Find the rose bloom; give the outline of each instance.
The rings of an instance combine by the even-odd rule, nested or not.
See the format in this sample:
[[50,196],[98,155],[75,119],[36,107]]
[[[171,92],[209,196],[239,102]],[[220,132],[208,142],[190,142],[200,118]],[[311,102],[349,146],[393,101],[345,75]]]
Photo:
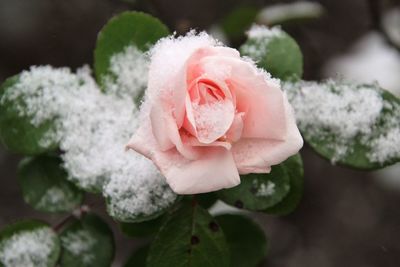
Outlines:
[[148,86],[140,112],[140,125],[127,146],[152,160],[164,176],[172,189],[179,194],[193,194],[214,191],[235,186],[241,182],[239,174],[258,173],[269,173],[272,165],[278,164],[299,151],[304,143],[296,125],[292,109],[280,87],[279,81],[271,78],[268,73],[258,68],[248,59],[242,58],[237,50],[223,46],[203,32],[197,35],[192,32],[186,36],[177,38],[171,37],[161,39],[151,50],[151,60],[148,77]]

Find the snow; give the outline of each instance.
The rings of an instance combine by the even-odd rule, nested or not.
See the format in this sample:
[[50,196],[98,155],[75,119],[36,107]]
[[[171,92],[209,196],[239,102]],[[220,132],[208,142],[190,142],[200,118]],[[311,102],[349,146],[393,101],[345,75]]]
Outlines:
[[42,196],[38,202],[36,206],[38,208],[45,208],[48,210],[59,210],[60,208],[64,210],[69,210],[75,207],[78,203],[77,203],[75,194],[71,191],[68,187],[62,188],[59,186],[53,186],[46,190],[46,191]]
[[89,231],[83,229],[75,231],[70,231],[66,232],[66,234],[61,236],[61,240],[63,248],[73,255],[80,258],[84,264],[90,264],[97,255],[92,254],[97,251],[93,249],[96,244],[96,240]]
[[263,25],[258,25],[254,24],[247,32],[247,34],[248,38],[253,39],[263,39],[265,38],[267,40],[272,38],[281,36],[283,33],[283,32],[279,26],[274,26],[276,27],[269,28]]
[[[59,142],[65,167],[69,175],[68,179],[87,190],[96,191],[101,190],[105,186],[104,193],[106,197],[114,196],[128,188],[132,191],[129,203],[118,201],[113,202],[113,209],[130,210],[132,216],[139,214],[151,214],[154,210],[164,208],[175,200],[176,196],[172,192],[151,161],[134,152],[126,152],[125,147],[137,126],[138,120],[138,109],[132,97],[127,97],[116,90],[106,93],[102,93],[91,76],[89,67],[80,68],[75,75],[67,68],[56,69],[49,66],[39,66],[23,72],[19,80],[5,96],[7,100],[14,99],[23,100],[15,102],[21,113],[32,118],[31,122],[38,126],[48,120],[54,120],[56,130],[48,138]],[[124,81],[134,87],[129,91],[133,93],[144,84]],[[157,201],[149,192],[156,192],[163,201]],[[112,184],[114,191],[109,190]],[[119,182],[125,177],[124,183]]]
[[338,57],[331,59],[324,67],[323,72],[325,77],[333,77],[337,76],[349,82],[362,83],[370,83],[377,82],[385,89],[389,90],[394,94],[400,96],[400,53],[394,48],[388,45],[382,36],[374,31],[364,36],[346,53]]
[[381,94],[372,86],[352,86],[346,83],[339,83],[332,81],[327,81],[326,83],[304,82],[297,84],[285,83],[284,88],[288,96],[288,98],[295,111],[297,122],[303,134],[308,140],[324,138],[326,141],[325,145],[334,151],[333,163],[343,158],[347,155],[352,152],[352,147],[356,140],[362,144],[370,148],[370,153],[366,156],[373,162],[377,162],[382,163],[390,159],[395,158],[400,156],[400,135],[398,135],[400,127],[399,113],[400,111],[399,107],[390,103],[382,98]]
[[258,189],[257,190],[254,194],[258,197],[268,197],[274,194],[275,192],[275,185],[273,182],[269,181],[266,182],[268,183],[264,183],[257,180],[254,180],[253,183],[254,188]]
[[103,194],[108,200],[108,210],[109,214],[124,221],[130,220],[131,214],[138,216],[143,216],[150,215],[157,212],[160,208],[169,206],[175,201],[176,196],[164,182],[164,177],[158,171],[151,161],[139,154],[130,150],[129,157],[135,164],[124,168],[122,171],[112,173],[109,182],[105,184]]
[[156,96],[165,97],[171,97],[174,91],[176,85],[174,81],[179,73],[182,72],[186,61],[191,56],[193,52],[200,48],[209,46],[222,45],[206,33],[202,32],[197,34],[195,31],[191,31],[184,36],[175,37],[175,35],[160,39],[150,51],[151,63],[150,67],[148,89],[146,93],[150,99],[154,99]]
[[0,262],[6,267],[46,267],[49,265],[48,258],[53,251],[57,236],[50,228],[44,227],[33,230],[23,231],[13,235],[9,238],[3,240],[0,244]]
[[283,36],[284,32],[278,26],[270,28],[260,25],[253,25],[247,33],[250,42],[247,42],[241,46],[241,53],[245,54],[253,59],[261,59],[265,57],[268,52],[268,48],[270,41],[276,38]]
[[125,97],[130,97],[137,98],[145,90],[147,83],[147,79],[149,60],[148,55],[142,52],[134,46],[131,45],[126,47],[123,51],[112,56],[110,63],[110,74],[103,79],[108,92]]

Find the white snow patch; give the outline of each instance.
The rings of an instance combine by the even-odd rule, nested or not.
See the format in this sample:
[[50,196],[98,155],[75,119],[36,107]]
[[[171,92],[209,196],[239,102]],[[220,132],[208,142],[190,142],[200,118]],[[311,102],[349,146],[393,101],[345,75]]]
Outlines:
[[123,51],[112,56],[109,69],[111,75],[104,76],[104,82],[108,92],[125,97],[131,97],[136,98],[140,96],[147,86],[147,80],[149,61],[148,55],[142,52],[134,46],[127,46]]
[[272,28],[266,27],[268,26],[254,24],[247,32],[247,34],[248,38],[253,39],[263,39],[263,41],[267,41],[272,38],[279,37],[284,33],[279,26],[271,27]]
[[266,182],[268,183],[264,183],[257,180],[253,180],[253,185],[257,190],[255,194],[258,197],[268,197],[274,194],[275,192],[275,185],[273,182],[269,181]]
[[332,149],[335,154],[332,161],[335,162],[352,152],[351,148],[356,139],[366,146],[370,147],[371,151],[367,156],[371,161],[382,163],[389,159],[395,158],[400,156],[400,119],[399,108],[397,104],[393,105],[383,99],[380,93],[370,86],[354,86],[344,83],[337,83],[333,81],[328,81],[322,84],[311,82],[302,82],[297,84],[285,83],[284,88],[288,96],[288,98],[295,111],[296,118],[300,129],[307,139],[322,138],[326,139],[326,145]]
[[77,231],[68,231],[65,235],[61,236],[61,241],[64,249],[68,251],[74,256],[81,258],[83,263],[89,264],[95,259],[96,255],[92,254],[97,251],[93,249],[96,244],[96,240],[89,231],[82,229]]
[[48,258],[53,251],[56,237],[53,231],[49,228],[42,227],[34,230],[24,231],[13,235],[9,238],[4,240],[0,243],[0,262],[6,267],[48,267]]
[[150,51],[151,62],[150,67],[148,89],[146,92],[150,99],[154,99],[155,96],[161,96],[159,95],[170,97],[173,93],[176,86],[176,81],[178,74],[182,73],[182,79],[185,63],[189,58],[197,49],[212,46],[221,46],[223,45],[204,32],[196,34],[196,31],[191,31],[184,36],[174,37],[176,36],[171,36],[160,39]]
[[67,209],[71,209],[75,207],[78,203],[76,202],[75,195],[68,187],[64,188],[60,188],[60,186],[53,186],[48,189],[42,196],[37,204],[38,209],[39,208],[44,208],[52,210],[58,210],[60,206],[61,207]]
[[[32,122],[39,125],[49,119],[54,119],[56,130],[51,139],[59,141],[59,146],[64,153],[62,157],[71,181],[88,190],[101,190],[106,182],[121,186],[119,192],[129,187],[132,191],[130,202],[133,206],[128,209],[134,214],[148,214],[157,208],[161,208],[174,201],[176,197],[172,192],[151,162],[147,162],[146,167],[143,163],[143,156],[125,151],[125,147],[138,124],[138,116],[137,107],[131,97],[124,97],[112,91],[108,93],[102,93],[91,76],[90,71],[87,67],[78,70],[75,75],[67,68],[55,69],[49,66],[32,67],[30,71],[23,72],[19,80],[5,97],[24,100],[21,106],[21,112],[32,117]],[[148,193],[156,190],[165,201],[155,202],[155,198]],[[119,181],[122,177],[126,178],[124,183],[118,183],[112,179]],[[105,190],[105,197],[109,196],[110,191]],[[163,192],[159,191],[159,187],[163,187]],[[136,88],[132,88],[131,92],[135,92]]]
[[[264,58],[267,54],[269,49],[268,48],[270,41],[276,38],[279,38],[284,35],[284,33],[279,26],[276,26],[271,28],[261,25],[253,25],[247,33],[248,38],[253,42],[248,42],[242,45],[241,50],[242,53],[254,59],[260,59]],[[255,60],[258,61],[260,60]]]
[[129,151],[129,157],[135,164],[130,164],[119,172],[112,173],[109,182],[105,184],[103,194],[108,200],[108,213],[122,220],[129,220],[129,214],[144,215],[148,215],[158,212],[160,207],[169,207],[175,200],[176,196],[164,182],[164,178],[159,172],[155,166],[150,160],[135,152]]

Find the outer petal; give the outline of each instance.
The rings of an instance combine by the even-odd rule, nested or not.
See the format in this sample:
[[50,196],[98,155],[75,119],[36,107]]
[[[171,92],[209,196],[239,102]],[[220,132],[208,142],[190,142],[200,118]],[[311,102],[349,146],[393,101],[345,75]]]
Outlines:
[[174,150],[171,150],[167,152],[157,152],[153,155],[152,159],[166,178],[167,181],[173,191],[179,194],[193,194],[209,192],[236,186],[240,183],[240,177],[233,158],[231,152],[223,148],[217,147],[211,148],[207,148],[201,158],[194,161],[190,161],[184,158]]
[[303,145],[303,140],[296,125],[293,111],[284,94],[284,111],[286,127],[287,132],[279,139],[245,138],[234,144],[232,148],[232,152],[240,174],[270,172],[270,166],[278,164],[282,162],[299,151]]
[[[207,147],[203,149],[200,157],[196,160],[189,160],[181,155],[175,147],[166,151],[161,151],[152,133],[152,128],[149,120],[146,120],[136,132],[127,145],[127,149],[132,149],[142,154],[152,160],[162,173],[173,190],[179,194],[190,194],[203,193],[231,187],[235,186],[240,183],[240,177],[231,152],[223,142],[212,144],[212,147]],[[196,143],[191,144],[189,139],[184,141],[196,147]],[[197,147],[199,150],[203,147]]]

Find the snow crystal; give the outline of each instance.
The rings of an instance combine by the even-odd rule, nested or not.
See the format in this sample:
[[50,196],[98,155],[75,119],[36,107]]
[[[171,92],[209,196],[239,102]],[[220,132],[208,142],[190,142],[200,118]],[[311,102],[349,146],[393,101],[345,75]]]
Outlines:
[[253,181],[253,185],[257,190],[254,194],[258,197],[268,197],[274,194],[275,192],[275,185],[273,182],[269,181],[268,180],[266,184],[257,180],[255,180]]
[[253,59],[261,59],[265,57],[268,52],[268,48],[269,42],[275,38],[283,35],[285,33],[278,26],[276,27],[269,28],[265,26],[259,25],[253,25],[247,33],[248,38],[252,41],[244,44],[241,48],[241,52],[246,55],[251,57]]
[[[21,111],[32,117],[32,122],[39,124],[50,118],[55,119],[56,130],[51,139],[58,140],[60,148],[63,152],[62,157],[70,180],[86,190],[100,191],[106,182],[121,186],[120,191],[129,188],[133,193],[129,203],[134,206],[126,208],[133,213],[149,213],[157,207],[163,207],[164,204],[173,202],[176,197],[166,185],[165,181],[160,176],[155,167],[151,168],[142,164],[143,156],[125,152],[125,147],[137,126],[138,120],[138,109],[131,97],[124,97],[114,91],[102,93],[91,76],[90,71],[87,67],[80,69],[75,75],[68,69],[55,69],[48,66],[42,67],[32,67],[30,71],[23,72],[19,80],[12,90],[8,98],[22,98],[26,104],[21,106]],[[157,191],[166,201],[160,203],[149,197],[150,191]],[[122,177],[126,178],[124,183],[118,183]],[[130,92],[135,92],[137,88],[133,88]],[[106,189],[105,196],[110,196]],[[165,189],[160,193],[160,187]],[[113,182],[113,178],[118,180]]]
[[383,113],[389,113],[388,115],[383,117],[377,130],[381,133],[373,139],[370,145],[371,151],[368,156],[371,161],[378,162],[384,162],[388,159],[396,159],[400,158],[400,104],[396,102],[391,104],[387,103],[384,104],[384,109]]
[[383,99],[380,93],[370,86],[361,86],[356,87],[343,83],[337,83],[333,81],[327,81],[326,83],[320,84],[313,82],[302,82],[297,84],[285,83],[284,88],[293,107],[299,127],[307,139],[326,139],[325,145],[329,147],[334,153],[333,162],[336,162],[352,152],[351,148],[356,140],[365,146],[370,147],[371,151],[367,156],[371,161],[383,163],[387,159],[400,156],[400,135],[398,135],[400,127],[400,114],[387,116],[380,115],[392,110],[400,110]]
[[276,27],[269,28],[263,25],[258,25],[254,24],[247,32],[247,34],[248,38],[253,39],[263,39],[263,41],[276,37],[278,37],[282,36],[283,32],[279,26],[274,26]]
[[70,231],[66,232],[66,234],[61,236],[61,240],[63,248],[69,252],[74,256],[79,257],[82,261],[82,262],[86,264],[90,264],[96,256],[93,254],[97,251],[93,249],[96,244],[96,240],[89,231],[82,229],[77,231]]
[[56,241],[56,236],[50,228],[43,227],[34,230],[24,231],[13,235],[9,238],[4,240],[0,243],[0,262],[6,267],[46,267],[49,265],[48,258],[53,251],[54,245]]
[[154,95],[158,95],[162,94],[171,95],[174,89],[174,84],[170,81],[171,78],[175,79],[178,73],[181,72],[184,65],[187,60],[192,54],[195,51],[200,48],[209,46],[222,45],[206,33],[202,32],[197,35],[195,31],[191,31],[184,36],[179,37],[171,36],[160,39],[150,51],[151,61],[149,77],[148,90],[146,90],[146,95],[147,93],[152,100]]
[[123,52],[113,55],[110,61],[110,65],[109,70],[111,74],[105,77],[104,79],[105,86],[109,92],[123,96],[130,96],[136,99],[143,92],[147,85],[147,79],[149,60],[147,54],[142,52],[134,46],[127,46]]
[[226,124],[227,120],[230,116],[230,114],[234,114],[234,106],[227,101],[216,101],[213,103],[200,104],[192,103],[193,115],[195,122],[197,132],[200,140],[215,140],[220,137],[221,133],[225,133],[229,125]]
[[[129,220],[131,214],[143,216],[150,215],[160,210],[160,207],[169,207],[175,200],[176,196],[168,186],[164,182],[164,177],[158,171],[152,162],[138,153],[132,152],[129,156],[130,160],[135,162],[134,166],[130,163],[129,167],[120,172],[115,172],[111,175],[111,179],[104,187],[104,194],[108,201],[108,212],[121,220]],[[157,205],[148,205],[154,201]],[[136,174],[133,177],[132,173]]]
[[53,186],[46,190],[46,191],[42,196],[38,202],[36,206],[40,209],[40,208],[44,208],[52,210],[59,210],[60,208],[65,209],[70,209],[74,208],[77,204],[75,200],[75,195],[68,187],[64,188],[60,188],[60,186]]

